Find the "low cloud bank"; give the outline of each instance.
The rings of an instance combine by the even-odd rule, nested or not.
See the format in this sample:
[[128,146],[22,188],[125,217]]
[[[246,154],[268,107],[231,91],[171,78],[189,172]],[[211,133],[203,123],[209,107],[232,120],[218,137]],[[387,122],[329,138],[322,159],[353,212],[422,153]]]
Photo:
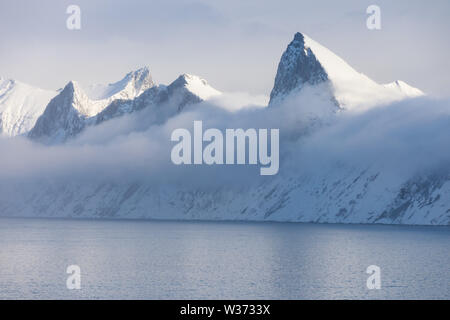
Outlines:
[[[192,131],[194,120],[202,120],[204,128],[230,129],[241,128],[280,128],[280,170],[278,175],[295,176],[301,173],[311,173],[336,164],[356,166],[379,166],[396,174],[408,175],[425,170],[440,168],[447,170],[450,166],[450,101],[425,98],[412,99],[376,108],[360,113],[345,111],[336,111],[336,106],[328,99],[319,96],[313,91],[306,90],[293,99],[289,99],[278,105],[264,107],[246,94],[226,95],[222,98],[188,107],[185,111],[161,125],[151,124],[150,109],[105,122],[101,125],[89,128],[79,136],[63,145],[45,146],[30,141],[23,137],[9,138],[0,138],[0,179],[2,183],[38,180],[75,181],[93,183],[108,181],[119,183],[134,181],[159,184],[165,183],[177,186],[222,187],[229,185],[242,186],[251,183],[261,183],[272,177],[260,177],[258,165],[175,166],[170,159],[171,148],[176,144],[170,140],[172,130],[179,128],[185,128]],[[264,102],[264,97],[257,97],[256,101]]]

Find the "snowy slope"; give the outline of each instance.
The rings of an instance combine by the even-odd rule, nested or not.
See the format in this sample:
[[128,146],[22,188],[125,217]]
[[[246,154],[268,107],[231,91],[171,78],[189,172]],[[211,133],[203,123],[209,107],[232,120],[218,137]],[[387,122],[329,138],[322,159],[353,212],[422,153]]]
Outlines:
[[183,74],[178,78],[183,82],[183,86],[190,92],[196,95],[203,100],[207,100],[221,94],[221,92],[215,89],[208,84],[207,81],[197,76],[188,74]]
[[31,130],[35,124],[37,119],[43,112],[48,103],[58,92],[40,89],[15,80],[0,78],[0,133],[9,136],[14,136],[24,134]]
[[328,84],[331,92],[341,108],[350,110],[354,109],[363,110],[370,107],[417,96],[424,95],[421,91],[408,85],[400,80],[391,84],[383,85],[377,83],[365,75],[356,71],[341,58],[325,47],[303,34],[297,33],[280,60],[274,88],[271,94],[271,104],[276,104],[277,100],[283,99],[289,94],[300,90],[307,85],[314,86],[320,83]]
[[78,184],[72,181],[62,186],[56,184],[34,185],[24,185],[13,189],[9,186],[0,186],[0,192],[6,199],[0,203],[0,215],[7,216],[97,218],[154,219],[265,221],[313,222],[320,223],[368,223],[430,225],[450,225],[450,198],[445,196],[450,194],[450,173],[422,176],[416,176],[409,179],[395,178],[385,172],[372,168],[343,167],[339,169],[329,168],[321,174],[311,174],[306,171],[291,177],[277,176],[263,183],[249,187],[201,189],[163,185],[146,184],[138,181],[125,183]]

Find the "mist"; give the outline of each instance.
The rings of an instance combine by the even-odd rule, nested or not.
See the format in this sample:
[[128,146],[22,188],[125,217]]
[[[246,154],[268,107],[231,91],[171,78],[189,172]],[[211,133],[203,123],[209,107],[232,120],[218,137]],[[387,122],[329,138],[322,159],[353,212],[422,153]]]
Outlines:
[[[137,181],[151,185],[163,185],[192,188],[203,188],[242,187],[266,182],[279,177],[296,177],[306,174],[313,174],[338,166],[361,168],[376,167],[396,176],[408,176],[431,170],[449,170],[450,158],[450,101],[423,97],[381,106],[362,112],[341,111],[329,100],[321,98],[313,91],[305,89],[292,100],[288,99],[277,105],[265,106],[261,97],[253,97],[247,94],[224,94],[222,98],[190,106],[163,124],[155,124],[150,121],[152,109],[148,108],[139,112],[108,121],[98,126],[89,127],[77,137],[61,145],[45,146],[22,137],[0,138],[0,179],[2,184],[17,182],[46,181],[88,183],[100,183],[109,182],[124,184]],[[216,128],[220,130],[241,128],[280,129],[280,167],[278,175],[271,177],[260,177],[259,172],[260,165],[174,165],[170,159],[171,149],[176,143],[170,141],[171,132],[180,127],[192,131],[194,120],[203,120],[203,129]]]

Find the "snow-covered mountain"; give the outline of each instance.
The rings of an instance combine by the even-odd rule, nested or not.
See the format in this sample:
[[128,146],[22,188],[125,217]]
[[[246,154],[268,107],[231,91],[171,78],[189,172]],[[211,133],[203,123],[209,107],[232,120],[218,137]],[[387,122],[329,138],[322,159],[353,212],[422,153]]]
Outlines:
[[[162,85],[155,85],[147,67],[125,75],[124,79],[114,84],[106,86],[95,85],[90,87],[85,91],[78,83],[71,81],[48,105],[45,111],[29,134],[30,139],[48,144],[62,143],[78,134],[86,127],[92,125],[97,125],[107,120],[131,113],[139,111],[145,108],[154,108],[155,123],[161,123],[182,110],[186,105],[200,102],[221,94],[220,92],[208,85],[206,81],[194,75],[183,74],[168,86]],[[93,100],[94,97],[101,100]]]
[[306,87],[321,85],[337,102],[341,109],[355,109],[362,110],[371,107],[422,95],[423,92],[400,81],[385,85],[378,84],[365,75],[356,71],[341,58],[325,47],[303,34],[296,33],[293,40],[288,46],[280,61],[273,89],[271,93],[270,105],[274,105],[286,98],[289,94],[297,93]]
[[188,74],[184,74],[180,76],[168,86],[163,85],[155,86],[151,88],[135,99],[129,100],[118,100],[112,103],[95,117],[95,123],[98,124],[107,120],[148,108],[154,108],[153,114],[155,118],[155,123],[161,123],[180,112],[189,104],[195,104],[204,101],[221,94],[222,93],[212,87],[203,79],[197,76]]
[[[234,185],[218,183],[200,187],[193,181],[181,181],[179,185],[145,180],[145,174],[112,181],[87,178],[75,181],[52,181],[46,176],[44,180],[14,184],[0,184],[0,215],[12,216],[95,218],[119,218],[278,221],[334,223],[368,223],[450,225],[450,165],[441,163],[433,167],[427,163],[427,170],[406,173],[388,169],[390,162],[375,161],[370,156],[368,161],[339,161],[330,155],[324,163],[314,164],[322,157],[313,157],[306,162],[310,148],[305,150],[310,134],[327,128],[315,125],[321,114],[315,114],[315,118],[304,121],[311,128],[298,128],[300,134],[289,136],[290,141],[279,141],[289,145],[291,153],[302,152],[301,157],[287,166],[288,159],[281,159],[280,173],[276,176]],[[297,33],[282,56],[278,69],[268,108],[260,109],[254,118],[251,109],[241,116],[259,120],[263,115],[277,119],[297,118],[294,113],[305,107],[301,94],[305,92],[314,93],[307,99],[320,99],[332,115],[339,115],[349,110],[365,110],[372,107],[406,99],[422,96],[423,92],[399,80],[383,86],[355,70],[329,50],[302,34]],[[198,77],[184,74],[168,86],[154,85],[151,81],[145,81],[147,88],[132,90],[130,96],[115,98],[108,105],[92,106],[93,101],[102,101],[115,96],[129,86],[122,83],[108,86],[96,86],[83,89],[74,82],[69,83],[60,94],[51,101],[30,135],[34,139],[50,138],[62,142],[86,128],[128,114],[147,109],[155,118],[153,123],[162,123],[191,105],[221,94]],[[352,145],[359,142],[358,132],[368,123],[358,123],[350,132],[356,135],[351,141]],[[390,126],[395,126],[404,114],[396,115],[393,122],[389,114]],[[286,107],[286,101],[292,102],[290,108],[285,108],[287,115],[280,117],[280,108]],[[359,149],[352,150],[345,158],[357,158]],[[318,151],[321,156],[327,155],[328,149]],[[377,132],[385,129],[381,126],[375,126]]]
[[65,87],[47,106],[28,135],[31,139],[49,144],[63,142],[81,132],[85,126],[95,122],[92,118],[102,111],[115,100],[122,99],[133,99],[154,86],[149,69],[145,67],[129,73],[121,80],[115,83],[107,85],[96,85],[87,87],[85,91],[76,81],[70,81]]
[[38,118],[43,112],[48,102],[58,93],[54,91],[45,90],[14,80],[0,77],[0,135],[13,136],[25,134],[33,128]]
[[[94,101],[110,101],[118,99],[132,99],[138,96],[146,90],[154,85],[150,72],[149,67],[144,67],[134,71],[130,72],[120,81],[110,84],[105,85],[103,84],[94,84],[83,88],[89,98]],[[98,113],[98,110],[92,110],[92,113]]]
[[44,113],[39,117],[33,129],[29,132],[28,136],[34,140],[47,143],[54,143],[63,142],[69,137],[79,133],[85,126],[85,121],[88,117],[89,111],[90,100],[76,82],[70,81],[65,87],[56,97],[52,99],[45,109]]

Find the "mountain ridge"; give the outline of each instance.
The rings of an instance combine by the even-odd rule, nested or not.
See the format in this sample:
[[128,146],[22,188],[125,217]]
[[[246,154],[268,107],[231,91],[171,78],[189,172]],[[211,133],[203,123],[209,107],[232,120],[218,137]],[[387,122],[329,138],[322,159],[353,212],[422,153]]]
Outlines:
[[[37,121],[35,126],[28,135],[32,140],[42,142],[46,144],[55,144],[62,143],[76,136],[88,126],[98,125],[105,121],[148,108],[155,108],[155,123],[161,123],[180,112],[189,104],[196,104],[222,93],[210,86],[206,81],[195,75],[185,74],[181,75],[169,85],[156,85],[151,78],[148,66],[127,74],[121,81],[105,86],[100,89],[96,86],[94,94],[91,90],[91,95],[105,97],[100,100],[92,100],[81,86],[75,81],[70,81],[58,95],[59,99],[50,102],[42,115]],[[103,94],[109,90],[110,97]],[[60,109],[54,104],[61,104]],[[110,90],[111,85],[114,89]]]
[[[96,84],[87,91],[76,81],[71,80],[47,106],[28,135],[30,139],[48,144],[62,143],[81,132],[86,126],[95,122],[91,119],[101,112],[116,100],[123,99],[134,99],[150,88],[154,86],[148,67],[145,67],[129,73],[122,79],[115,83],[100,87]],[[91,98],[98,98],[97,100]]]
[[[341,110],[364,110],[372,107],[406,99],[423,96],[423,92],[399,80],[386,84],[378,84],[363,74],[356,71],[341,58],[306,35],[297,32],[280,59],[273,87],[270,96],[269,106],[278,105],[287,97],[300,93],[305,87],[316,87],[325,100],[331,100],[336,107],[331,109],[331,113]],[[9,135],[26,134],[34,140],[45,141],[52,143],[61,143],[81,132],[86,125],[99,124],[107,120],[144,109],[146,105],[164,104],[168,102],[168,96],[173,96],[176,88],[183,88],[194,95],[187,94],[177,102],[178,106],[176,112],[159,108],[159,112],[166,113],[160,119],[172,116],[181,111],[187,103],[197,103],[221,95],[221,92],[209,86],[205,80],[189,74],[182,74],[169,85],[156,85],[151,76],[149,68],[146,66],[130,72],[119,81],[105,85],[98,85],[82,86],[75,81],[71,81],[75,88],[74,107],[80,113],[78,117],[88,119],[86,123],[79,128],[73,130],[68,127],[69,134],[63,134],[59,138],[51,137],[38,137],[37,132],[46,132],[50,134],[51,130],[47,130],[36,128],[38,118],[44,115],[46,109],[41,106],[33,113],[34,118],[26,128],[17,130],[10,129],[19,126],[10,122],[8,131]],[[0,119],[3,127],[10,120]],[[151,88],[144,98],[136,99]]]

